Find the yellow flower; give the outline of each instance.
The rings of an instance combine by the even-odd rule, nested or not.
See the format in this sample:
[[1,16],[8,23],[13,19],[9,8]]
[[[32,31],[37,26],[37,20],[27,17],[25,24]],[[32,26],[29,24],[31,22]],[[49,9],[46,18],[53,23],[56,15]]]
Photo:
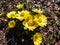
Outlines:
[[10,21],[9,20],[8,27],[10,28],[14,28],[16,23],[15,22],[14,20]]
[[4,13],[0,13],[0,16],[4,15],[2,14]]
[[10,18],[14,18],[12,19],[16,18],[16,12],[14,11],[10,11],[12,12],[7,13],[7,17]]
[[38,25],[42,27],[46,26],[47,22],[47,17],[43,15],[38,16],[37,14],[35,17],[34,15],[34,20],[37,24],[38,22]]
[[17,19],[21,21],[24,19],[24,16],[21,11],[18,11],[17,15],[16,13],[16,19]]
[[40,45],[42,42],[42,35],[41,34],[37,32],[38,33],[34,34],[32,38],[33,40],[34,45]]
[[23,9],[22,14],[24,14],[24,18],[26,21],[27,18],[31,18],[32,17],[29,11],[28,10],[24,10]]
[[36,9],[32,9],[32,11],[39,14],[44,13],[40,10]]
[[26,19],[30,17],[31,18],[33,16],[31,16],[29,11],[25,10],[21,10],[23,11],[18,11],[18,14],[16,16],[17,19],[21,21],[24,19],[26,20]]
[[23,8],[24,4],[19,4],[15,7],[17,7],[17,9],[19,9]]
[[34,30],[37,26],[37,24],[32,20],[34,19],[28,19],[24,21],[23,20],[24,29],[28,29],[30,31],[34,31]]

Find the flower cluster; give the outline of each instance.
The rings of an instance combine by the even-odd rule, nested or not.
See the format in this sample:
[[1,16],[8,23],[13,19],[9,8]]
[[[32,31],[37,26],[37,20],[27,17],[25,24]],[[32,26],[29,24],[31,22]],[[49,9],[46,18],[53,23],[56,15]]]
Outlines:
[[[8,22],[8,27],[10,28],[14,28],[16,24],[16,21],[13,20],[15,19],[20,21],[20,24],[22,22],[23,27],[24,25],[24,30],[33,31],[38,27],[41,26],[39,27],[43,27],[47,25],[47,17],[42,13],[44,12],[39,9],[33,9],[30,11],[25,9],[21,9],[24,7],[24,4],[19,4],[15,7],[19,10],[15,11],[12,11],[8,13],[7,14],[7,18],[9,19],[13,19]],[[42,42],[42,35],[39,33],[35,33],[37,34],[34,34],[32,38],[33,40],[34,45],[40,45]]]
[[[47,22],[47,17],[42,13],[44,12],[38,9],[32,9],[31,11],[27,10],[23,10],[19,11],[20,10],[16,11],[12,11],[8,13],[7,14],[7,18],[12,19],[16,19],[20,21],[22,21],[22,25],[24,25],[24,30],[34,31],[34,28],[35,30],[38,26],[42,27],[46,26]],[[33,40],[34,45],[40,45],[42,42],[42,35],[39,33],[35,33],[37,34],[34,34],[32,38]],[[8,27],[10,28],[14,28],[16,24],[16,21],[12,20],[8,22]],[[25,6],[23,4],[19,4],[15,7],[18,9],[21,9]],[[36,14],[33,14],[34,13]]]
[[[16,11],[11,11],[11,12],[7,13],[7,16],[9,18],[15,19],[15,18],[21,21],[23,21],[22,23],[24,25],[24,28],[26,30],[28,29],[29,31],[34,31],[35,28],[37,28],[39,26],[43,27],[46,26],[47,23],[47,17],[45,15],[43,15],[43,12],[41,10],[38,10],[38,9],[32,9],[31,11],[28,11],[28,10],[21,10],[21,11],[18,11],[16,12]],[[16,6],[19,9],[23,8],[23,4],[21,4]],[[36,13],[36,14],[33,14],[33,13]],[[32,12],[34,12],[32,13]],[[24,20],[24,21],[23,21]]]

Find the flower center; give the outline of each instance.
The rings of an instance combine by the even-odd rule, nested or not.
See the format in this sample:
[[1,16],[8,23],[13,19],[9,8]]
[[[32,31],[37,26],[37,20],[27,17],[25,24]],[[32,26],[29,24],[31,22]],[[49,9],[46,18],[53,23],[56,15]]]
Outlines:
[[40,23],[43,21],[40,19],[37,21]]
[[28,25],[33,26],[34,24],[35,23],[31,20],[29,20],[28,23]]

